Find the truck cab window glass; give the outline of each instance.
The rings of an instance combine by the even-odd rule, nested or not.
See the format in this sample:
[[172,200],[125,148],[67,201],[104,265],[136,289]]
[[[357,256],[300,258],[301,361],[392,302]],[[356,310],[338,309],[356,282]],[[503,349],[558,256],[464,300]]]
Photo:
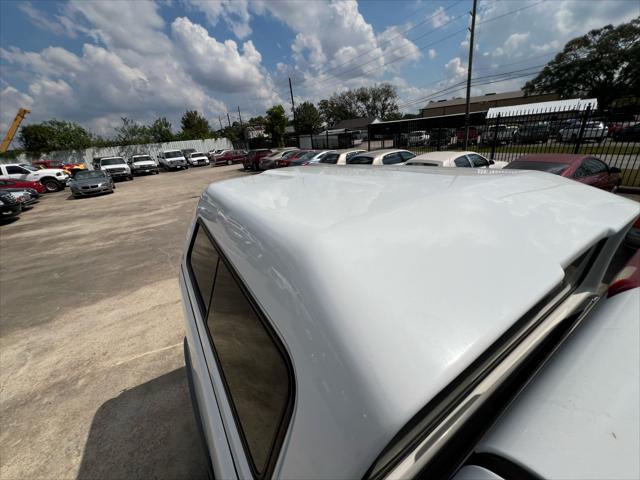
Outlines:
[[192,248],[189,257],[189,264],[195,280],[196,290],[203,313],[206,312],[211,294],[215,274],[218,262],[218,255],[216,250],[202,228],[198,226]]
[[467,167],[471,167],[471,165],[467,157],[466,156],[462,156],[457,158],[454,160],[456,167],[462,167],[466,168]]
[[224,262],[220,261],[217,271],[213,295],[207,321],[207,325],[211,336],[234,410],[254,468],[259,474],[265,471],[288,403],[291,387],[286,362],[274,340],[257,316],[243,292]]

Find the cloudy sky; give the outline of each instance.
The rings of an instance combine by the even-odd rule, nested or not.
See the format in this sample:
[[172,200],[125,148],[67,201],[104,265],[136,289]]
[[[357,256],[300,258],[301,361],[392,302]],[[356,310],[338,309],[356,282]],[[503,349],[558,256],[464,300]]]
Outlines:
[[[469,12],[473,0],[334,0],[330,1],[298,0],[175,0],[23,1],[1,0],[0,5],[0,132],[4,133],[20,105],[30,109],[29,123],[55,118],[77,121],[96,133],[109,135],[123,116],[144,122],[166,115],[176,128],[185,109],[198,109],[215,125],[230,112],[232,121],[236,119],[239,105],[244,120],[279,102],[289,108],[288,77],[292,78],[296,101],[316,101],[342,89],[388,81],[397,85],[403,111],[415,112],[430,99],[463,96],[467,65]],[[517,89],[571,38],[609,23],[620,24],[640,14],[640,2],[633,0],[479,0],[474,66],[475,94]]]

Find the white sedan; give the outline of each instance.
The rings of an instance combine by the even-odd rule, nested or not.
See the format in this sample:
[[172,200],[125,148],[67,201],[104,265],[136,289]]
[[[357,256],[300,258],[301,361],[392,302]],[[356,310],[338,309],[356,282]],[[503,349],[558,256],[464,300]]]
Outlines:
[[402,164],[416,157],[416,155],[410,151],[398,149],[382,149],[380,150],[368,151],[358,154],[346,159],[346,164],[351,165],[385,165]]
[[484,168],[501,169],[508,164],[506,162],[490,160],[475,152],[469,151],[435,151],[416,156],[404,165],[411,166],[426,166],[474,168]]

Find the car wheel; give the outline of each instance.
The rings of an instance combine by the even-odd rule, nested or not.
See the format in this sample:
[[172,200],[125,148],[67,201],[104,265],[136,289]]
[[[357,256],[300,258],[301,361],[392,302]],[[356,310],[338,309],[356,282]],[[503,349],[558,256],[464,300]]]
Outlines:
[[129,175],[128,180],[132,181],[134,180],[134,176],[133,175]]
[[76,199],[80,198],[80,196],[76,194],[73,194],[73,198]]
[[228,165],[232,165],[233,161],[232,163],[232,160],[228,159],[230,160],[227,160],[226,164]]
[[62,186],[56,179],[52,178],[46,178],[39,181],[45,186],[46,191],[50,193],[62,190]]

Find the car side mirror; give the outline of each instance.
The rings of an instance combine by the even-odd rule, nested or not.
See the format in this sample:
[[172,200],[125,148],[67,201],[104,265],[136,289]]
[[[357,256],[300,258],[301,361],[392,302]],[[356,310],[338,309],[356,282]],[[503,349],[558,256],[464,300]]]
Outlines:
[[616,167],[610,167],[609,169],[609,173],[615,174],[619,174],[622,173],[621,169],[620,169]]
[[488,161],[490,165],[494,165],[495,164],[494,160],[490,159]]

